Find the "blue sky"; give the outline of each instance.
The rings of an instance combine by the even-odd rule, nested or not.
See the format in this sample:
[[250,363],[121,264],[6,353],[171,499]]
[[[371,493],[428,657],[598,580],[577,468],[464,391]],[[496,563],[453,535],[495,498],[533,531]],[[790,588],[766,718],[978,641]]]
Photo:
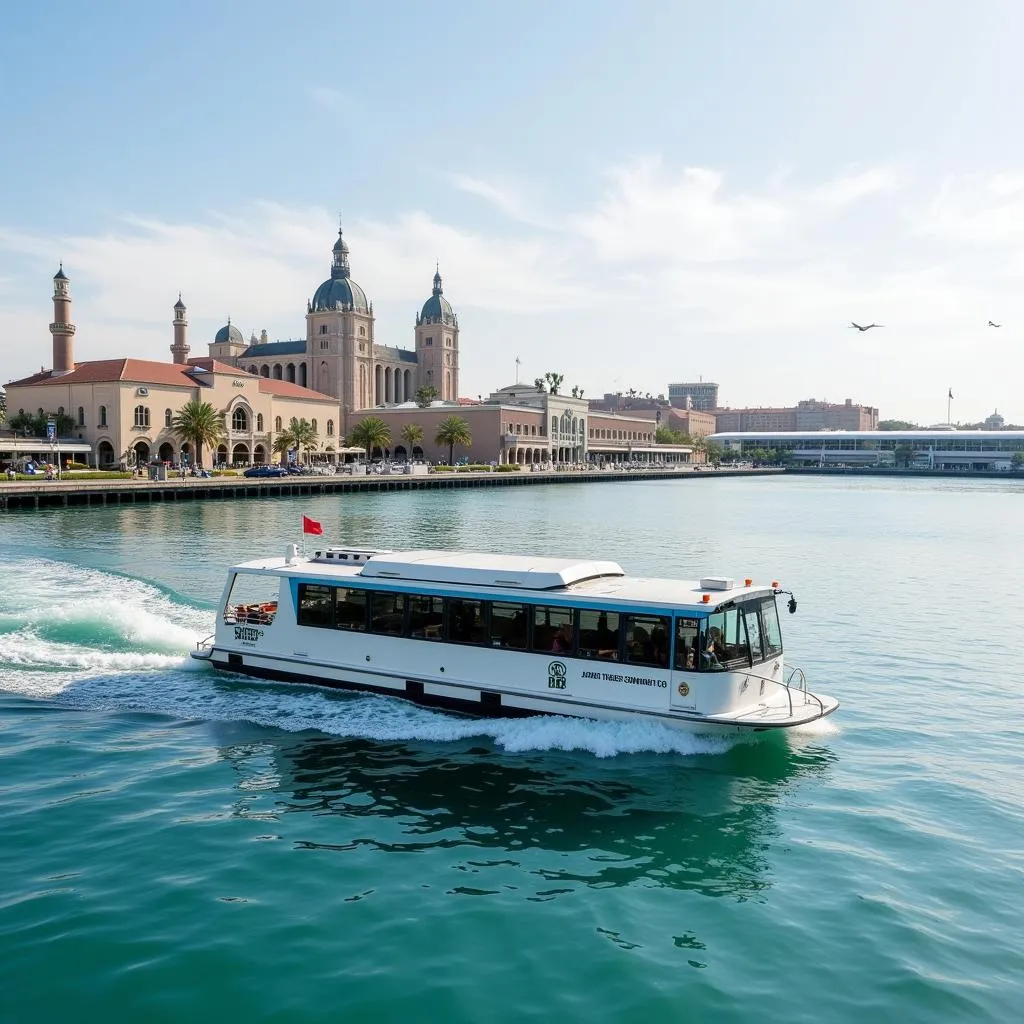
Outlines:
[[[180,288],[188,305],[194,356],[226,320],[279,338],[303,336],[305,302],[327,273],[339,213],[351,248],[352,274],[375,304],[378,343],[411,345],[414,314],[428,294],[436,258],[462,328],[462,393],[476,396],[511,381],[518,353],[526,379],[556,369],[591,395],[632,387],[658,394],[675,380],[715,379],[727,404],[788,404],[807,397],[857,400],[924,423],[945,419],[947,387],[955,390],[954,418],[978,420],[995,408],[1021,423],[1024,407],[1016,382],[1024,365],[1024,139],[1014,126],[1024,75],[1016,50],[1024,28],[1024,9],[1009,2],[693,2],[334,3],[52,4],[8,10],[0,43],[0,379],[12,379],[49,364],[50,279],[60,259],[72,280],[78,360],[123,355],[169,360],[171,308]],[[850,319],[886,325],[865,334],[846,328]]]

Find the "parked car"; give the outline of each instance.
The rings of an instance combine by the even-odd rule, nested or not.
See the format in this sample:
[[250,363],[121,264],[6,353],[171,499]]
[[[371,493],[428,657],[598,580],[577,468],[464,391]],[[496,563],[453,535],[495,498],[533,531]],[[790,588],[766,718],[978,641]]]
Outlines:
[[245,470],[243,476],[251,478],[276,478],[285,477],[289,475],[287,471],[279,466],[267,465],[258,465]]

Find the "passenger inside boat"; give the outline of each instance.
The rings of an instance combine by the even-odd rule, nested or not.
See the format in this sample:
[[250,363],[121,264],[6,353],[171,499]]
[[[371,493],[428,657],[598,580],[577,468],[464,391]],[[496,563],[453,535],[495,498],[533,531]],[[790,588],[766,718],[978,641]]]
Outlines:
[[719,627],[711,626],[708,631],[702,657],[702,669],[715,671],[724,669],[719,657],[720,653],[725,656]]

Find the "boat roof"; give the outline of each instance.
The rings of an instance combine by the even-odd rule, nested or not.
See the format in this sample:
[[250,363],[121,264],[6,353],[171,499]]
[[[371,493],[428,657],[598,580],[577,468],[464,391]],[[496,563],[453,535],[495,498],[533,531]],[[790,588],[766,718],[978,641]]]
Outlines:
[[352,551],[361,561],[334,560],[343,549],[330,549],[333,557],[268,558],[235,565],[237,571],[283,575],[326,584],[349,580],[365,580],[370,584],[407,583],[428,585],[409,589],[446,591],[451,588],[480,592],[491,598],[531,592],[538,598],[571,598],[585,604],[611,601],[649,605],[691,606],[703,612],[741,597],[770,594],[775,586],[764,583],[752,585],[722,577],[685,580],[628,576],[617,562],[536,556],[425,550],[395,552]]

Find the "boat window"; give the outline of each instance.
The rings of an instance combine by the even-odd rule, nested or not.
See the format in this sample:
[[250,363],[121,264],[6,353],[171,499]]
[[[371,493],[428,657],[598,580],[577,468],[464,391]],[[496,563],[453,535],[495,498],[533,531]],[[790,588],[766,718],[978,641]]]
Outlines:
[[752,663],[759,663],[766,657],[762,650],[762,636],[757,604],[750,601],[742,606],[744,620],[752,658]]
[[594,609],[580,609],[579,617],[578,656],[586,658],[598,658],[606,660],[619,660],[620,613]]
[[776,657],[782,654],[783,648],[780,627],[775,597],[764,598],[761,604],[761,613],[763,630],[762,639],[766,658]]
[[701,670],[716,671],[723,669],[749,666],[750,662],[744,626],[739,610],[734,606],[714,613],[706,620],[701,642]]
[[278,595],[280,587],[280,578],[272,575],[243,573],[238,573],[233,577],[224,611],[224,622],[230,624],[243,624],[265,626],[272,623],[278,610]]
[[362,589],[350,588],[337,588],[336,593],[335,616],[335,626],[339,629],[354,631],[366,631],[367,616],[368,592]]
[[452,642],[471,644],[483,644],[487,642],[487,634],[484,616],[484,602],[478,600],[460,599],[453,598],[448,600],[448,639]]
[[401,593],[374,591],[371,598],[370,628],[373,633],[398,636],[402,636],[404,621],[405,595]]
[[491,646],[524,651],[527,647],[527,608],[520,604],[495,602],[491,605],[490,628]]
[[573,609],[549,606],[533,606],[533,636],[532,649],[536,651],[551,652],[569,655],[574,654],[573,617]]
[[331,628],[332,624],[332,588],[328,586],[300,583],[298,587],[298,610],[297,621],[299,625]]
[[439,596],[419,595],[409,595],[407,601],[409,608],[409,636],[416,638],[440,640],[442,635],[443,617],[443,598]]
[[698,618],[677,618],[676,623],[675,666],[676,670],[691,671],[696,670],[697,664],[699,622]]
[[669,620],[665,617],[645,615],[625,615],[626,662],[661,668],[668,668]]

